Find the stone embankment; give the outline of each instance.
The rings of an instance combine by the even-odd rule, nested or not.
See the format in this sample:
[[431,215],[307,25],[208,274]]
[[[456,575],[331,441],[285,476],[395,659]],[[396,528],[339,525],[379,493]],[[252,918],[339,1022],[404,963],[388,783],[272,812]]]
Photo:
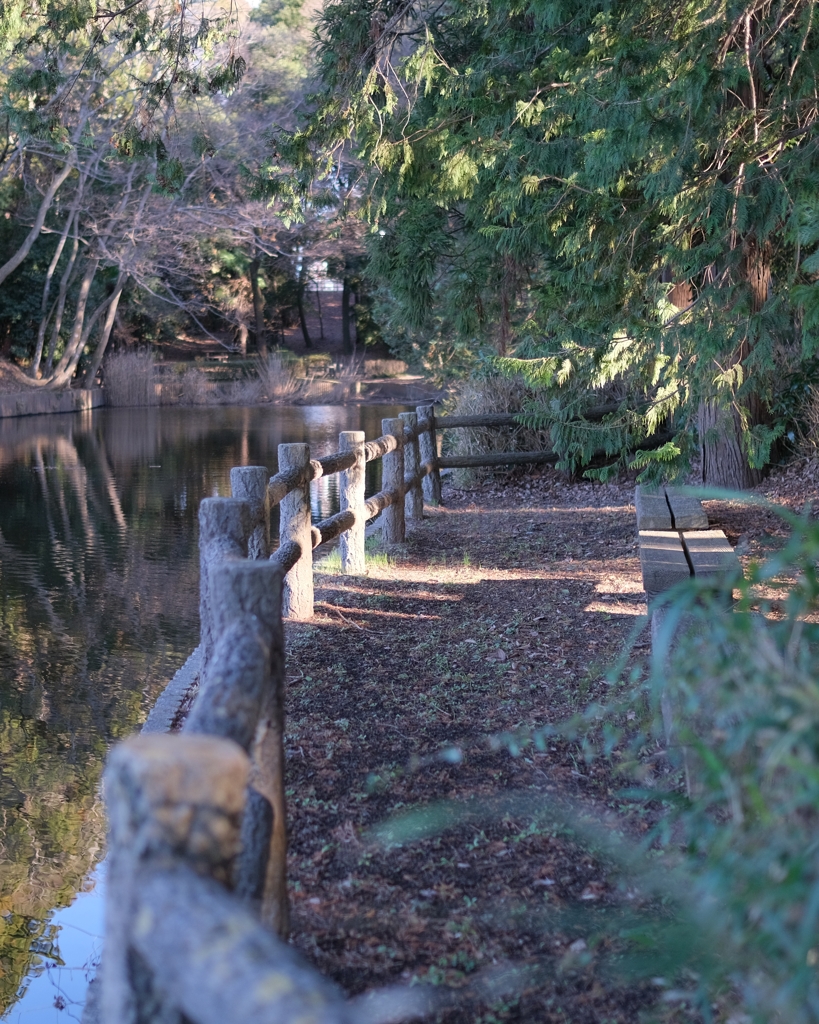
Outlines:
[[50,391],[40,390],[23,391],[0,394],[0,418],[4,418],[61,413],[69,413],[94,409],[105,405],[105,395],[101,389],[89,390]]

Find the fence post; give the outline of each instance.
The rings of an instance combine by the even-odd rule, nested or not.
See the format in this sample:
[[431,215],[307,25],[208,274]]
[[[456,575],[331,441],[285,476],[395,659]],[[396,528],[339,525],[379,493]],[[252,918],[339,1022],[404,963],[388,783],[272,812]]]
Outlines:
[[215,567],[226,558],[247,558],[247,540],[250,529],[249,508],[244,501],[234,498],[206,498],[201,501],[199,506],[200,588],[201,674],[205,671],[217,639],[213,626],[213,602],[211,594],[211,580]]
[[355,451],[356,455],[356,464],[340,473],[339,489],[340,511],[352,510],[356,518],[353,527],[340,535],[339,542],[343,574],[359,575],[366,572],[365,541],[366,512],[364,507],[365,493],[365,433],[361,431],[344,431],[339,434],[339,447],[341,452]]
[[430,466],[430,472],[425,475],[422,483],[424,499],[430,505],[438,506],[441,502],[441,483],[438,462],[437,439],[436,435],[434,405],[418,406],[416,410],[419,418],[428,419],[431,429],[419,436],[421,462]]
[[[423,518],[423,494],[421,481],[417,479],[406,492],[405,499],[405,516],[410,519],[419,520]],[[419,441],[417,435],[404,447],[405,477],[417,478],[421,466]],[[413,430],[417,427],[418,417],[417,412],[401,412],[400,417],[406,428]]]
[[104,793],[109,826],[105,937],[105,947],[101,965],[101,1013],[103,1024],[134,1024],[145,1019],[145,1007],[155,1010],[154,1020],[173,1020],[173,1011],[157,1005],[157,995],[146,967],[137,965],[131,955],[133,931],[140,926],[140,873],[145,866],[183,859],[199,873],[229,885],[238,846],[248,769],[247,757],[233,742],[209,737],[160,734],[133,737],[117,745],[109,756],[104,778]]
[[285,939],[289,930],[289,909],[286,877],[287,827],[284,771],[284,641],[281,617],[282,580],[280,571],[268,561],[235,560],[216,567],[212,580],[214,631],[218,638],[210,665],[184,727],[183,732],[210,734],[232,739],[253,756],[253,768],[242,832],[242,851],[237,868],[237,894],[255,903],[261,902],[261,919]]
[[[244,848],[240,867],[241,894],[250,898],[261,897],[261,919],[285,940],[289,932],[289,906],[287,890],[287,812],[286,808],[284,736],[285,724],[285,671],[284,638],[281,615],[283,588],[280,571],[268,562],[245,562],[220,566],[214,577],[214,588],[217,598],[214,624],[220,635],[248,615],[253,616],[259,625],[262,640],[269,650],[269,686],[263,703],[255,747],[248,808],[242,834]],[[254,866],[264,870],[260,888],[251,882]],[[272,810],[272,831],[269,821],[268,805]]]
[[[292,541],[299,543],[302,555],[285,577],[284,584],[282,612],[285,618],[298,619],[308,619],[313,617],[314,590],[313,586],[310,484],[308,480],[283,498],[280,503],[280,544]],[[278,449],[279,459],[278,472],[283,473],[302,468],[307,477],[311,451],[306,443],[293,444],[281,444]]]
[[382,489],[394,493],[397,499],[382,512],[382,540],[385,545],[401,543],[405,540],[404,499],[404,474],[403,421],[399,418],[382,419],[382,434],[396,436],[397,446],[395,450],[384,455],[382,461]]
[[269,474],[266,467],[253,466],[232,467],[230,474],[232,496],[246,502],[250,510],[250,533],[248,541],[248,557],[252,559],[267,559],[270,554],[270,507],[268,493]]

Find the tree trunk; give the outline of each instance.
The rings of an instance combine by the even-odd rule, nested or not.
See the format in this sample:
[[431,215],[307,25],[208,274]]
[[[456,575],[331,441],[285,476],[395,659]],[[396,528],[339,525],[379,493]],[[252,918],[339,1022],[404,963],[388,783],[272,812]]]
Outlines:
[[281,316],[278,304],[278,291],[275,273],[271,273],[274,311],[273,328],[273,336],[274,346],[284,342],[284,327],[282,322],[281,326],[281,334],[279,328],[281,320]]
[[49,383],[51,387],[59,387],[69,382],[79,356],[78,355],[85,333],[85,314],[89,295],[99,264],[99,259],[91,259],[88,263],[79,289],[75,314],[75,320],[72,335]]
[[770,255],[770,245],[766,243],[760,246],[754,236],[745,239],[743,246],[743,274],[748,284],[750,295],[751,314],[759,313],[768,299],[771,286]]
[[72,153],[59,173],[53,179],[41,202],[31,230],[15,254],[4,264],[0,268],[0,284],[16,269],[25,259],[38,236],[42,228],[57,191],[74,168],[76,163],[76,154]]
[[741,423],[739,413],[732,407],[728,407],[714,399],[701,402],[699,408],[699,430],[702,464],[702,481],[707,486],[738,490],[750,489],[761,480],[761,471],[750,468],[741,443]]
[[342,333],[343,350],[346,355],[353,355],[353,348],[350,326],[350,296],[351,292],[349,280],[345,275],[343,282],[341,305]]
[[54,254],[48,268],[44,285],[41,303],[41,314],[34,354],[28,371],[31,378],[36,379],[39,369],[43,351],[46,331],[49,318],[47,311],[50,291],[53,276],[63,252],[67,238],[73,223],[76,233],[76,226],[77,212],[81,195],[81,188],[80,188],[75,202],[66,219],[65,225],[57,244]]
[[121,295],[127,280],[127,274],[121,274],[115,286],[114,291],[109,300],[108,312],[98,340],[96,349],[86,372],[83,387],[88,390],[93,388],[95,379],[106,351],[115,319]]
[[320,331],[320,339],[324,340],[325,336],[323,322],[323,317],[320,294],[320,290],[317,283],[316,294],[317,308],[318,312]]
[[75,225],[74,239],[71,254],[61,279],[54,322],[50,340],[44,376],[49,377],[52,371],[55,352],[62,324],[68,289],[75,272],[79,243],[77,225]]
[[[239,349],[240,355],[244,358],[247,354],[247,340],[249,331],[247,325],[243,322],[239,322]],[[264,354],[260,352],[263,358],[266,358],[266,348],[265,346]]]
[[[750,468],[741,444],[742,424],[739,411],[715,400],[702,402],[699,411],[699,425],[702,459],[702,479],[706,485],[742,490],[755,486],[762,478],[761,470]],[[743,241],[742,273],[749,290],[750,316],[758,314],[768,299],[771,286],[770,248],[767,244],[759,246],[755,237],[751,236]],[[750,426],[766,422],[768,413],[759,397],[751,393],[742,400],[746,420]],[[750,352],[751,342],[747,337],[740,348],[738,362],[745,362]]]
[[300,324],[305,346],[307,348],[312,348],[312,341],[310,337],[307,325],[304,299],[306,288],[306,261],[302,260],[302,264],[299,274],[297,294],[297,301]]
[[254,307],[256,343],[258,354],[264,360],[267,355],[267,336],[264,317],[264,303],[259,284],[260,259],[256,255],[249,265],[249,275]]

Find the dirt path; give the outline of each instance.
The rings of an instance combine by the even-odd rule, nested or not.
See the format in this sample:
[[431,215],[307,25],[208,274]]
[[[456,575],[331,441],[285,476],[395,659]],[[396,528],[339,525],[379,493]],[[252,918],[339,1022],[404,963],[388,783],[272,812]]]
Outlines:
[[516,757],[488,743],[490,734],[564,720],[602,692],[601,675],[644,610],[630,486],[566,485],[551,471],[522,485],[445,494],[446,507],[430,510],[393,562],[375,562],[367,578],[319,575],[316,620],[288,628],[288,758],[296,944],[350,992],[414,978],[438,984],[467,985],[471,977],[492,978],[510,964],[536,966],[541,974],[517,981],[518,995],[472,997],[467,989],[439,1019],[449,1022],[557,1021],[633,1021],[656,997],[651,986],[622,987],[612,980],[602,984],[582,954],[599,907],[624,898],[609,882],[604,867],[585,854],[570,832],[520,810],[479,816],[424,840],[388,848],[375,844],[367,831],[400,810],[444,799],[487,801],[505,793],[524,793],[530,802],[563,793],[616,811],[618,786],[603,767],[587,766],[571,744],[562,742]]

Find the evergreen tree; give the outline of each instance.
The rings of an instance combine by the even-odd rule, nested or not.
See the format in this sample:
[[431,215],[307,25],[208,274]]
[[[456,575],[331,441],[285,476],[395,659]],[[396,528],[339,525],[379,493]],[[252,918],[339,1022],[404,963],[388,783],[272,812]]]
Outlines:
[[[319,30],[323,84],[316,113],[290,148],[314,174],[317,149],[336,161],[339,146],[348,145],[367,168],[367,212],[379,231],[373,235],[373,266],[412,328],[444,315],[460,336],[491,337],[500,353],[528,357],[523,367],[544,388],[544,406],[532,416],[557,422],[553,434],[569,460],[583,465],[600,446],[615,454],[671,428],[674,440],[636,459],[651,474],[671,474],[685,467],[699,438],[706,482],[746,487],[769,458],[772,443],[784,428],[777,408],[784,381],[813,355],[819,328],[818,257],[805,250],[819,239],[816,148],[819,45],[813,0],[525,0],[453,0],[444,4],[342,0],[326,6]],[[597,425],[572,420],[586,405],[599,403],[601,392],[620,400],[619,410]]]

